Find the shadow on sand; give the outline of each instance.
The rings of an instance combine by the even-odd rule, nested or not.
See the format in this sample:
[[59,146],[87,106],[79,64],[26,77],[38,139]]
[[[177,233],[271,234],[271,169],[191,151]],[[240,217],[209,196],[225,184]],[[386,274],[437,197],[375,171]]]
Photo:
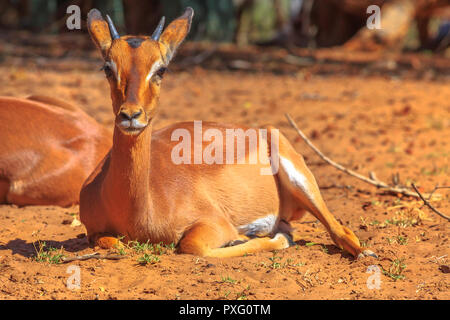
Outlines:
[[[0,250],[12,250],[12,255],[18,254],[24,257],[28,258],[35,257],[37,252],[39,249],[39,245],[38,241],[32,242],[28,242],[24,240],[20,239],[10,240],[7,244],[0,244]],[[63,247],[65,251],[72,252],[77,252],[85,249],[89,247],[88,241],[86,237],[82,237],[78,238],[75,238],[62,241],[46,240],[39,240],[40,244],[45,243],[45,249],[54,248],[59,249]]]

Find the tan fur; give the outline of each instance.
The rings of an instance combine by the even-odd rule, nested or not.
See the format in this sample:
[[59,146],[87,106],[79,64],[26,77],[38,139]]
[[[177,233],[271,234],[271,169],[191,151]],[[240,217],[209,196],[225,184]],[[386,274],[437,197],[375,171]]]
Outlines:
[[27,99],[30,100],[43,103],[44,104],[60,107],[69,111],[80,111],[80,109],[66,102],[56,98],[46,96],[36,95],[31,95],[33,96],[28,96]]
[[[171,152],[178,142],[171,141],[171,133],[177,129],[186,129],[194,136],[194,126],[192,122],[178,123],[153,132],[152,119],[156,113],[161,79],[156,75],[146,84],[144,79],[154,64],[166,60],[186,36],[193,13],[187,9],[185,14],[170,24],[162,35],[160,41],[146,40],[137,48],[131,48],[127,43],[128,36],[113,41],[110,48],[102,49],[106,61],[113,61],[117,67],[117,74],[108,78],[110,84],[113,108],[116,118],[112,151],[86,182],[81,192],[80,205],[80,216],[87,229],[89,240],[93,243],[104,243],[104,237],[124,236],[125,240],[177,243],[179,252],[207,256],[223,257],[238,256],[263,250],[281,249],[289,246],[288,235],[277,234],[273,239],[269,237],[251,239],[245,243],[223,248],[227,244],[240,238],[237,227],[249,224],[260,218],[277,214],[277,225],[274,232],[289,232],[289,221],[301,218],[307,210],[317,217],[325,226],[338,246],[358,257],[363,252],[358,240],[351,231],[339,224],[325,206],[314,178],[300,155],[296,153],[285,137],[280,135],[279,154],[293,163],[296,170],[307,178],[304,184],[292,184],[283,167],[277,175],[260,175],[260,169],[266,166],[260,163],[254,164],[190,164],[175,165],[171,160]],[[137,113],[136,123],[146,125],[140,132],[128,132],[129,128],[122,126],[124,113],[127,117]],[[226,129],[246,128],[242,126],[203,122],[203,130],[214,128],[224,133]],[[109,37],[107,30],[91,34],[95,43],[107,43],[109,39],[97,39],[97,34]],[[259,143],[257,149],[246,149],[245,159],[265,147]],[[95,10],[88,19],[92,25],[103,25],[91,17],[101,18]],[[202,150],[209,144],[203,141]],[[193,155],[195,145],[191,146]]]
[[106,154],[111,144],[110,133],[80,109],[60,100],[42,96],[34,96],[27,99],[0,97],[0,203],[10,203],[18,205],[51,205],[68,206],[78,203],[80,190],[85,179]]

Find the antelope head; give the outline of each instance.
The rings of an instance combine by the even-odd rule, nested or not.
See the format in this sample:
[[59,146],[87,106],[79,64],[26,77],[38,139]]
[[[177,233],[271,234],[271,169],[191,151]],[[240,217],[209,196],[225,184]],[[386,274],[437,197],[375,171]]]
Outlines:
[[174,20],[164,31],[164,16],[151,36],[120,36],[108,15],[105,21],[98,9],[92,9],[88,14],[87,24],[89,32],[94,43],[101,52],[104,62],[103,69],[110,85],[113,108],[115,116],[115,125],[126,135],[137,135],[145,129],[151,122],[156,113],[159,98],[161,81],[170,61],[173,57],[176,50],[188,34],[194,12],[191,8],[187,8],[182,16]]

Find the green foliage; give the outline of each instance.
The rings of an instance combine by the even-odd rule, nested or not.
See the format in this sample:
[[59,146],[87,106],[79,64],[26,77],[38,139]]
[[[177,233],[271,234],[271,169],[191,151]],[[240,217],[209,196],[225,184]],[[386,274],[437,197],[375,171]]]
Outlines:
[[142,265],[153,264],[154,264],[160,261],[160,258],[157,256],[152,254],[144,253],[142,256],[137,259],[137,262]]
[[136,261],[141,265],[154,264],[160,261],[160,255],[167,254],[175,250],[175,244],[173,243],[167,245],[162,243],[153,244],[148,241],[144,243],[141,243],[137,241],[130,241],[126,246],[128,250],[132,250],[133,253],[140,255]]
[[38,241],[37,246],[38,244],[37,248],[35,243],[33,243],[33,245],[35,249],[36,255],[34,256],[34,260],[38,262],[46,262],[50,264],[57,264],[61,263],[64,256],[62,252],[63,248],[59,249],[59,250],[55,248],[51,247],[47,247],[47,246],[46,242],[42,241]]
[[388,270],[385,270],[383,267],[382,270],[383,274],[389,277],[395,281],[405,279],[405,275],[402,274],[404,270],[405,270],[407,266],[404,262],[404,258],[400,259],[397,259],[393,260]]
[[221,282],[226,283],[234,284],[238,281],[234,279],[233,279],[229,276],[224,276],[221,278]]

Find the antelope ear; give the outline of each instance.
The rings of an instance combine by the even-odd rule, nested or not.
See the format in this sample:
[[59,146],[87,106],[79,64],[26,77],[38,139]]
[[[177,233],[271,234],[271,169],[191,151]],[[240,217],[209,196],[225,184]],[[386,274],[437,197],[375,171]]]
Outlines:
[[87,25],[90,36],[93,41],[97,47],[101,52],[103,57],[105,57],[108,51],[111,46],[112,40],[109,28],[107,22],[103,18],[100,12],[96,8],[89,11],[87,18]]
[[182,16],[171,22],[162,34],[159,41],[163,44],[166,50],[161,52],[165,55],[165,59],[167,63],[172,59],[174,55],[176,50],[186,37],[189,32],[194,12],[191,7],[187,7],[184,12]]

